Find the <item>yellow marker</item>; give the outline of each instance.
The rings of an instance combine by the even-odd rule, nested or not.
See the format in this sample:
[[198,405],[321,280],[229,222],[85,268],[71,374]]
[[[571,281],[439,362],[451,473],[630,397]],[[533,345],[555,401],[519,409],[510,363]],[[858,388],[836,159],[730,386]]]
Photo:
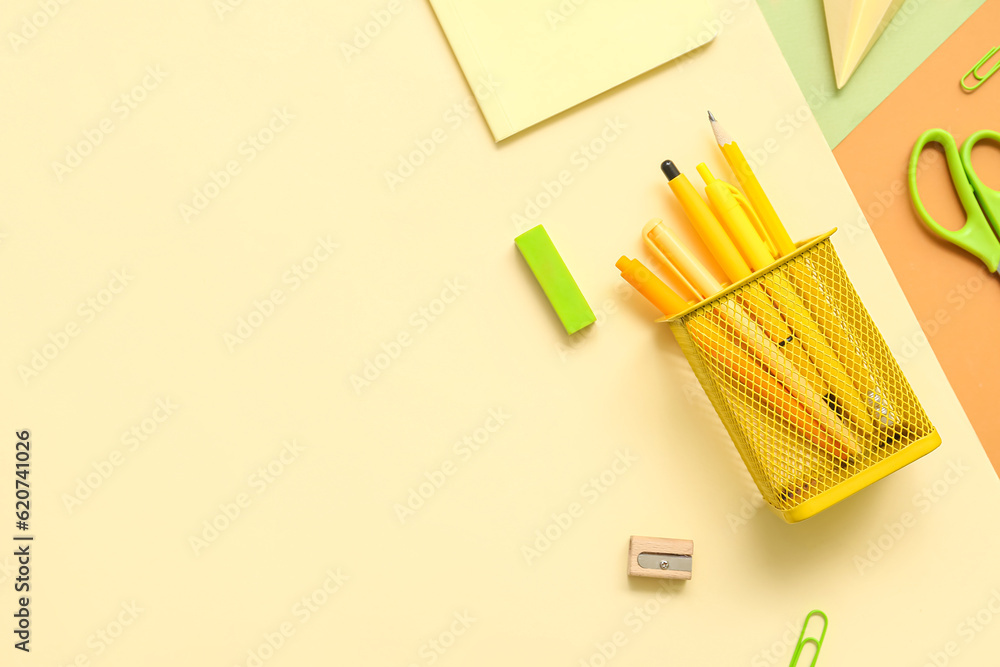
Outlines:
[[689,304],[651,272],[638,260],[630,259],[623,255],[616,264],[623,278],[664,315],[669,317],[686,309]]
[[[651,219],[643,229],[643,237],[650,246],[661,254],[672,272],[679,275],[687,288],[692,290],[698,300],[710,298],[721,291],[724,287],[673,233],[658,219]],[[792,339],[791,333],[765,295],[758,291],[749,292],[741,300],[743,304],[773,342],[781,346]],[[700,195],[693,194],[700,202]],[[745,275],[750,275],[748,267]]]
[[706,184],[706,193],[713,208],[752,270],[758,271],[771,265],[774,259],[765,241],[760,238],[754,228],[750,217],[741,205],[736,195],[742,196],[731,185],[715,178],[706,165],[702,163],[696,168]]
[[761,220],[768,234],[775,244],[780,258],[794,251],[796,247],[769,200],[738,145],[709,111],[709,116],[717,142],[726,160]]
[[701,299],[711,296],[722,290],[723,286],[663,223],[661,219],[653,218],[643,227],[643,238],[651,248],[661,254],[672,270],[679,275],[685,286]]
[[667,160],[661,164],[661,169],[668,180],[671,189],[684,209],[692,225],[723,269],[730,281],[736,282],[750,275],[751,270],[719,222],[687,178],[678,169],[671,160]]

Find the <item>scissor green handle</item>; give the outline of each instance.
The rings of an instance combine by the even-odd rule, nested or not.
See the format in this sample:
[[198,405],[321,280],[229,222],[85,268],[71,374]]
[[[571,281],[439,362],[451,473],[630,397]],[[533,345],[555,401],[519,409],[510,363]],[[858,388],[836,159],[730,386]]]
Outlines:
[[[971,183],[967,160],[960,156],[954,137],[943,129],[932,129],[921,135],[914,147],[910,158],[908,179],[911,197],[918,215],[933,233],[979,258],[992,272],[996,272],[1000,261],[1000,242],[993,233]],[[925,146],[936,141],[944,148],[947,165],[956,191],[967,216],[965,224],[957,231],[948,230],[932,219],[923,205],[918,193],[916,181],[919,157]],[[964,148],[968,148],[966,155],[971,155],[971,150],[976,141],[987,138],[995,138],[996,132],[977,133],[968,139]],[[983,186],[988,200],[991,194],[996,197],[997,193]],[[990,203],[997,205],[991,210],[1000,210],[1000,200]],[[972,177],[978,184],[982,183],[973,173]]]
[[990,140],[1000,144],[1000,132],[988,130],[981,130],[968,137],[961,147],[960,155],[968,177],[982,209],[997,235],[1000,236],[1000,192],[985,185],[973,168],[971,158],[972,151],[976,144],[984,140]]

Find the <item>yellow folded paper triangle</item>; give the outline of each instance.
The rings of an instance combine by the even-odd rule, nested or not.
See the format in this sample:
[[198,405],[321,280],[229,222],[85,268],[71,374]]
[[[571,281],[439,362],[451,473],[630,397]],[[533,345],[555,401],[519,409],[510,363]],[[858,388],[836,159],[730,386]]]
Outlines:
[[874,44],[882,34],[902,4],[903,0],[824,0],[826,20],[837,87],[842,89]]

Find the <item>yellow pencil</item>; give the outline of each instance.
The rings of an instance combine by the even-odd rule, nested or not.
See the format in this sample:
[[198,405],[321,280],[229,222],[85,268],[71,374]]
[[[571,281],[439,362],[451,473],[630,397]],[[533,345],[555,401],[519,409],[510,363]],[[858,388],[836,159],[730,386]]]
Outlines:
[[769,200],[738,145],[709,111],[708,113],[717,142],[727,162],[737,178],[747,197],[758,214],[765,229],[778,250],[779,258],[794,251],[796,247]]
[[[833,351],[788,280],[778,271],[770,274],[761,284],[796,336],[800,349],[788,352],[808,378],[813,367],[831,391],[845,416],[865,435],[872,433],[873,425],[861,396],[854,386],[850,376]],[[762,270],[773,264],[774,258],[764,240],[759,238],[750,217],[761,216],[751,205],[744,208],[735,188],[715,178],[705,164],[699,164],[698,171],[705,182],[710,202],[730,232],[738,248],[754,271]],[[774,211],[751,171],[747,171],[754,185],[747,193],[756,190],[766,203],[765,210]],[[721,146],[728,159],[732,155],[742,156],[737,145],[731,141]],[[782,226],[776,244],[783,244],[782,238],[788,238],[791,250],[795,249]],[[713,118],[713,125],[717,138],[725,132]]]

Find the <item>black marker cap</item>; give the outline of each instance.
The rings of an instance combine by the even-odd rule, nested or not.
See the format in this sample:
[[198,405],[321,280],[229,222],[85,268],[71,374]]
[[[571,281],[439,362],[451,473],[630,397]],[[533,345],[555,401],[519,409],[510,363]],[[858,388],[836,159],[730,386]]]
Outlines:
[[671,160],[666,160],[661,165],[661,170],[669,181],[671,181],[680,175],[680,171]]

